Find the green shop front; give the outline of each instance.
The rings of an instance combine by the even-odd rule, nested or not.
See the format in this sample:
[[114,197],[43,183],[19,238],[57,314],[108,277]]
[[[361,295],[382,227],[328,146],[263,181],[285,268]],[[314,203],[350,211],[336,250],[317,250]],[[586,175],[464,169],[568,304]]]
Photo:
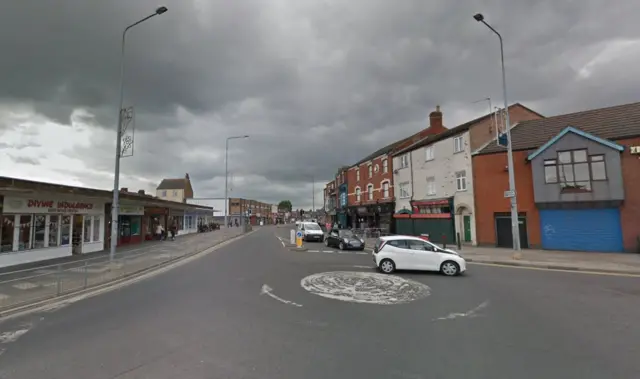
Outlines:
[[455,219],[452,211],[454,208],[453,197],[439,199],[410,201],[411,209],[404,209],[399,211],[394,214],[395,225],[397,234],[419,236],[424,235],[428,235],[430,241],[437,243],[443,243],[452,244],[456,242],[455,234]]

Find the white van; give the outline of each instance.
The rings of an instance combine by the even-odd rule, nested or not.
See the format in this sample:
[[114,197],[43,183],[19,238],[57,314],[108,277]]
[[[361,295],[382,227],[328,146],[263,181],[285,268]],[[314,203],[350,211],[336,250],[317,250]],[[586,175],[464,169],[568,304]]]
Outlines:
[[304,232],[303,233],[303,241],[313,241],[322,242],[324,239],[324,232],[320,226],[317,222],[296,222],[297,230]]

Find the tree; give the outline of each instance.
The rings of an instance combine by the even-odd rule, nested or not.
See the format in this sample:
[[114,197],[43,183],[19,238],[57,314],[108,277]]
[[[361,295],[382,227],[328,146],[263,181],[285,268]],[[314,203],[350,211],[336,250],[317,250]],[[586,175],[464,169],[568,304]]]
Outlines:
[[291,201],[287,200],[282,200],[278,205],[278,210],[285,211],[289,211],[289,213],[292,209],[292,205]]

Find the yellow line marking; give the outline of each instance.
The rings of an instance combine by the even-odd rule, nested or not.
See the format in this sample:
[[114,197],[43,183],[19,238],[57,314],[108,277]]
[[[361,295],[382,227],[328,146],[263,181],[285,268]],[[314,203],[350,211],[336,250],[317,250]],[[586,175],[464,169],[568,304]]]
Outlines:
[[611,276],[632,277],[636,277],[640,278],[640,274],[616,273],[611,273],[592,271],[572,270],[558,269],[538,267],[517,266],[513,265],[503,264],[490,263],[474,262],[467,262],[467,264],[472,265],[476,265],[498,267],[508,268],[523,269],[545,271],[550,271],[583,274],[596,275]]

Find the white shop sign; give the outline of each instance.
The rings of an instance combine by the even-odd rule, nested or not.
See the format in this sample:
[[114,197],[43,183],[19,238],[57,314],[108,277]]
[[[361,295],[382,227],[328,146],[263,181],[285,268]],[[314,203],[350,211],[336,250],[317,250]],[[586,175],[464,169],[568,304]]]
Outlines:
[[94,214],[98,215],[104,213],[104,204],[100,202],[96,202],[91,200],[63,200],[47,197],[34,196],[26,198],[9,197],[5,197],[3,203],[3,213],[8,214]]
[[119,214],[120,215],[144,215],[144,206],[121,205],[120,205]]

